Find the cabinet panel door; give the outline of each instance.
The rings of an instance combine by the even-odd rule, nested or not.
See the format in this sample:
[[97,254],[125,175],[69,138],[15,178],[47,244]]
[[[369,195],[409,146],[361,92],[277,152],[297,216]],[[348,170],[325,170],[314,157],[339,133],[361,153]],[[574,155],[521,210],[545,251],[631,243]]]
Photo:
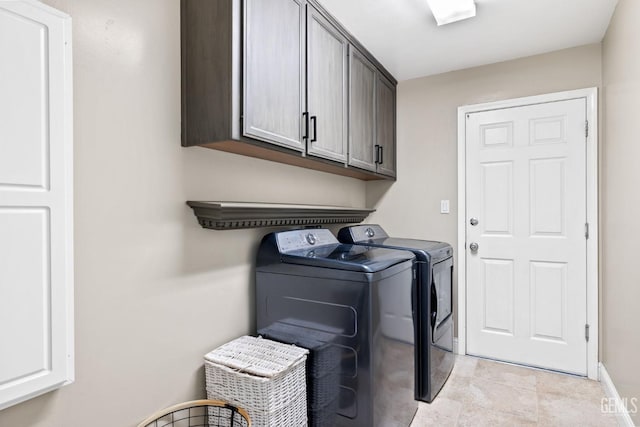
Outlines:
[[376,171],[374,144],[375,146],[375,93],[376,71],[374,65],[350,45],[349,50],[350,65],[349,74],[349,86],[350,90],[349,105],[349,165],[372,171]]
[[304,150],[302,135],[305,85],[304,72],[305,60],[305,39],[304,5],[299,0],[244,0],[244,70],[243,131],[244,135],[300,151]]
[[313,155],[346,163],[347,150],[347,42],[343,35],[312,7],[307,6],[307,45],[308,65],[307,69],[308,99],[308,111],[310,118],[310,125],[307,152]]
[[378,159],[377,172],[389,176],[395,177],[396,173],[396,161],[395,157],[396,145],[395,112],[396,108],[395,101],[395,97],[396,93],[394,85],[378,72],[377,76],[376,89],[376,145],[380,145],[380,156]]
[[25,1],[0,2],[0,187],[0,410],[73,381],[73,253],[72,135],[71,18],[39,2]]

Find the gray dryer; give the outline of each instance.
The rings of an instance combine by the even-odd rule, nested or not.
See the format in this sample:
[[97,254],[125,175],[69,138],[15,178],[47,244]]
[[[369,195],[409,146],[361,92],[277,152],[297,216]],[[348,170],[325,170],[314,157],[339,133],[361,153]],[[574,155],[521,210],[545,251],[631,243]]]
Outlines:
[[362,245],[369,247],[391,248],[412,251],[415,255],[417,264],[417,293],[419,302],[416,308],[418,334],[416,344],[418,351],[416,378],[416,399],[431,403],[445,383],[453,368],[455,361],[453,350],[453,338],[454,326],[452,300],[453,248],[447,243],[434,241],[389,237],[380,225],[359,225],[341,229],[338,234],[338,238],[341,242]]

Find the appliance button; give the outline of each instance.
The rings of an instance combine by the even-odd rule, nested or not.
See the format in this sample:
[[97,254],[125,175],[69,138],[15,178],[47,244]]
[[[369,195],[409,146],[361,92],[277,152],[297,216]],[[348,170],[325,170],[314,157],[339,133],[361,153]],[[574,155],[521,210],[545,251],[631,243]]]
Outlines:
[[315,245],[317,241],[317,237],[312,233],[310,233],[306,235],[306,239],[309,244],[311,245]]
[[367,228],[366,228],[365,232],[367,236],[367,237],[372,238],[375,236],[375,233],[373,229],[369,227]]

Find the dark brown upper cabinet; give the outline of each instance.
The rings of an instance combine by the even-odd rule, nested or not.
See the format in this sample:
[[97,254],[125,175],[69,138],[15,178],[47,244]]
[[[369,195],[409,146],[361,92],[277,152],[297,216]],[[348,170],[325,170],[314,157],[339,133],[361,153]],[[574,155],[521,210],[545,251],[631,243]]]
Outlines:
[[244,116],[243,135],[303,152],[306,148],[303,134],[306,121],[302,119],[306,104],[305,89],[305,4],[298,0],[245,0],[244,37],[244,81],[243,106]]
[[396,92],[394,83],[382,74],[373,63],[355,48],[350,47],[349,54],[350,63],[349,84],[350,92],[349,115],[350,119],[349,150],[349,165],[394,178],[396,176],[395,157],[396,145],[395,141],[396,129]]
[[350,100],[349,116],[351,120],[349,138],[349,165],[375,172],[377,167],[375,144],[376,144],[375,131],[376,108],[375,104],[376,94],[376,70],[374,65],[356,49],[352,47],[349,49],[350,69],[349,78]]
[[[182,100],[182,144],[187,147],[197,145],[367,180],[394,178],[395,171],[395,80],[371,55],[314,0],[181,0]],[[358,52],[356,61],[350,52]]]
[[309,131],[307,149],[308,154],[345,163],[347,158],[348,117],[347,108],[348,44],[347,40],[334,25],[312,6],[307,6],[307,76],[308,110],[310,127]]
[[376,143],[374,146],[377,154],[376,156],[377,172],[390,177],[396,177],[396,89],[394,84],[378,71],[376,77]]

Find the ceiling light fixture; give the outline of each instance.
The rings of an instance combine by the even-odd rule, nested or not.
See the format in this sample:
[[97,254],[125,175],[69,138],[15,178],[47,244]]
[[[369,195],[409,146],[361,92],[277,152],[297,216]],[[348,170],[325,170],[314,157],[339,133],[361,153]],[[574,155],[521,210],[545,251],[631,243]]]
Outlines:
[[476,6],[473,0],[426,0],[436,20],[438,26],[439,26],[466,19],[476,16]]

